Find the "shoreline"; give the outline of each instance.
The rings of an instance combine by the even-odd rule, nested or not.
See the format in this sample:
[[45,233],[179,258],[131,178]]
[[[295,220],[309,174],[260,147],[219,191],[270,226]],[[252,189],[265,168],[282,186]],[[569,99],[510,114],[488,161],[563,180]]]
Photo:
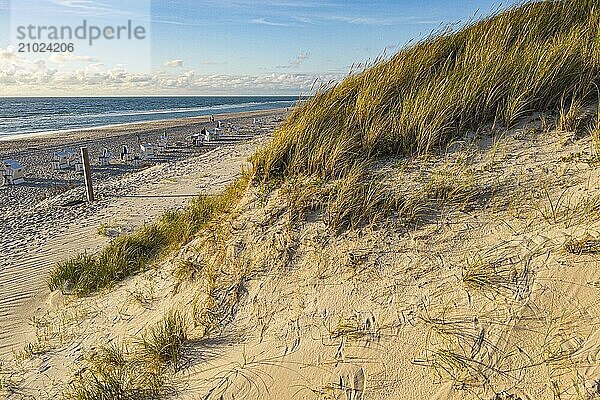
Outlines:
[[[229,113],[218,113],[193,117],[173,118],[162,119],[158,120],[112,124],[93,127],[77,128],[62,130],[35,132],[16,134],[0,135],[0,145],[8,142],[27,141],[33,139],[42,139],[51,136],[56,139],[60,135],[64,136],[70,134],[82,134],[102,131],[111,131],[123,128],[128,128],[136,129],[136,132],[141,132],[146,130],[178,128],[193,124],[210,122],[210,115],[223,121],[238,118],[267,116],[275,114],[285,113],[290,107],[280,107],[271,109],[261,110],[241,111]],[[162,125],[159,127],[151,125]]]

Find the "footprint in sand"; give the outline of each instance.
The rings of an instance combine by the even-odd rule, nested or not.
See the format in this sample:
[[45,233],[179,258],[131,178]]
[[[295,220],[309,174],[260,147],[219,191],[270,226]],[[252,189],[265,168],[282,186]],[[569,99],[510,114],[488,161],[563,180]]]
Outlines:
[[362,367],[346,364],[339,367],[335,373],[336,378],[335,383],[337,387],[345,394],[345,400],[363,400],[364,396],[366,381],[366,376]]

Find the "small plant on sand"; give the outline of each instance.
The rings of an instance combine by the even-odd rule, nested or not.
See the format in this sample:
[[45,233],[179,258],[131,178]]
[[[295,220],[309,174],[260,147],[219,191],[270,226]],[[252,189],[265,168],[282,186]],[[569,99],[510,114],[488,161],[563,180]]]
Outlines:
[[493,299],[500,295],[515,299],[520,299],[528,294],[528,289],[533,277],[530,269],[526,260],[521,260],[517,258],[503,257],[493,259],[483,256],[471,260],[467,260],[462,272],[462,281],[467,289],[481,292]]
[[359,315],[353,315],[349,317],[340,317],[334,331],[330,333],[332,338],[337,338],[342,337],[351,340],[358,340],[363,339],[376,338],[379,336],[379,332],[377,328],[369,318],[364,321],[359,320]]
[[422,357],[413,361],[418,364],[430,366],[439,380],[454,382],[455,387],[463,389],[480,387],[487,382],[490,376],[498,372],[494,366],[483,361],[486,352],[496,350],[495,346],[486,333],[485,329],[473,323],[473,319],[463,316],[450,317],[445,314],[449,311],[445,311],[440,315],[435,317],[428,314],[424,314],[421,318],[429,330],[427,337],[427,348]]
[[424,189],[428,198],[436,200],[440,205],[449,204],[454,204],[465,207],[476,200],[478,193],[473,172],[461,160],[454,162],[448,162],[434,169],[426,181]]
[[160,224],[148,225],[132,234],[124,236],[118,238],[96,255],[81,254],[58,264],[55,269],[50,273],[49,286],[52,291],[58,289],[75,292],[80,295],[86,295],[99,289],[107,287],[139,271],[150,261],[159,255],[169,243],[167,237]]
[[12,374],[1,360],[0,362],[0,395],[5,394],[9,394],[13,392],[16,386],[13,380]]
[[587,254],[600,254],[600,239],[588,234],[582,238],[572,238],[567,241],[564,246],[565,250],[570,253],[578,255]]
[[151,372],[141,363],[132,361],[124,348],[115,346],[105,346],[87,357],[86,367],[76,376],[62,396],[66,400],[88,400],[111,399],[134,400],[159,400],[163,392],[165,383],[162,376]]
[[118,345],[103,346],[86,357],[84,366],[63,394],[63,398],[67,400],[89,400],[108,399],[143,400],[156,400],[164,398],[169,389],[169,380],[173,373],[177,371],[181,363],[184,345],[187,340],[187,326],[184,318],[178,311],[171,311],[160,321],[146,330],[131,349]]
[[172,311],[154,326],[147,330],[142,336],[140,343],[139,357],[154,365],[155,370],[159,370],[164,364],[177,370],[180,365],[184,347],[187,340],[187,323],[184,317],[178,312]]
[[176,277],[181,281],[188,280],[192,280],[202,271],[203,267],[202,262],[198,260],[193,260],[184,258],[177,261],[177,266],[174,272]]
[[136,303],[149,310],[152,306],[152,303],[156,300],[155,293],[155,287],[153,281],[149,279],[140,284],[136,284],[135,288],[128,292],[131,299]]

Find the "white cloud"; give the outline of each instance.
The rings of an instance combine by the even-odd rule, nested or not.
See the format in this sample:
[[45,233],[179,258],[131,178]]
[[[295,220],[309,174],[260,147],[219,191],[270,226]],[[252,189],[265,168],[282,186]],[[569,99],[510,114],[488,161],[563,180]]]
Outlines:
[[294,68],[299,66],[311,57],[309,52],[302,52],[294,59],[288,64],[286,65],[280,65],[275,68],[285,69]]
[[334,21],[346,23],[354,25],[368,25],[379,26],[402,25],[421,25],[423,24],[428,25],[440,23],[438,20],[426,17],[408,16],[388,18],[384,17],[366,17],[358,16],[336,15],[329,15],[322,18],[325,20]]
[[[27,94],[32,95],[87,94],[104,95],[125,94],[133,95],[140,94],[249,94],[291,94],[308,93],[315,80],[324,83],[343,78],[343,74],[327,74],[275,73],[252,75],[199,74],[192,70],[170,73],[163,71],[151,73],[137,73],[128,71],[124,66],[109,67],[97,62],[89,62],[79,67],[75,64],[64,63],[54,63],[49,60],[32,60],[13,55],[12,49],[0,49],[0,85],[5,95],[18,95]],[[307,58],[298,56],[294,61]]]
[[49,58],[50,61],[56,63],[79,62],[89,62],[87,63],[97,62],[98,60],[88,55],[76,55],[66,52],[68,53],[52,53]]
[[270,21],[265,18],[257,18],[250,21],[253,24],[265,25],[270,26],[284,27],[288,26],[292,26],[291,24],[280,22],[276,22]]
[[9,46],[5,49],[0,49],[0,60],[13,60],[17,58],[17,54],[14,47],[13,46]]
[[73,10],[91,12],[116,12],[115,8],[110,5],[100,3],[95,1],[89,0],[52,0],[53,3],[67,8]]
[[176,60],[171,60],[164,63],[164,66],[167,67],[173,68],[178,67],[182,67],[183,65],[183,60],[179,59],[174,59]]

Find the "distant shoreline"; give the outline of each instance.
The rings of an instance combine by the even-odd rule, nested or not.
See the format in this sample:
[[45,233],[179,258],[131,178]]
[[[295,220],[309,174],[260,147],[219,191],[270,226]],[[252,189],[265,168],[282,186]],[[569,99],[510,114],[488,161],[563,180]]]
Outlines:
[[112,124],[102,126],[67,129],[63,130],[44,131],[18,134],[0,135],[0,143],[4,142],[25,142],[34,139],[69,139],[71,135],[73,139],[77,139],[78,134],[81,135],[99,133],[115,134],[126,133],[124,128],[128,128],[132,129],[127,133],[136,132],[143,132],[149,130],[175,128],[205,122],[209,122],[211,115],[217,119],[228,119],[244,117],[257,117],[283,113],[291,107],[283,107],[281,108],[274,108],[265,110],[239,111],[228,113],[217,113],[209,115],[190,117],[162,119],[158,120]]

